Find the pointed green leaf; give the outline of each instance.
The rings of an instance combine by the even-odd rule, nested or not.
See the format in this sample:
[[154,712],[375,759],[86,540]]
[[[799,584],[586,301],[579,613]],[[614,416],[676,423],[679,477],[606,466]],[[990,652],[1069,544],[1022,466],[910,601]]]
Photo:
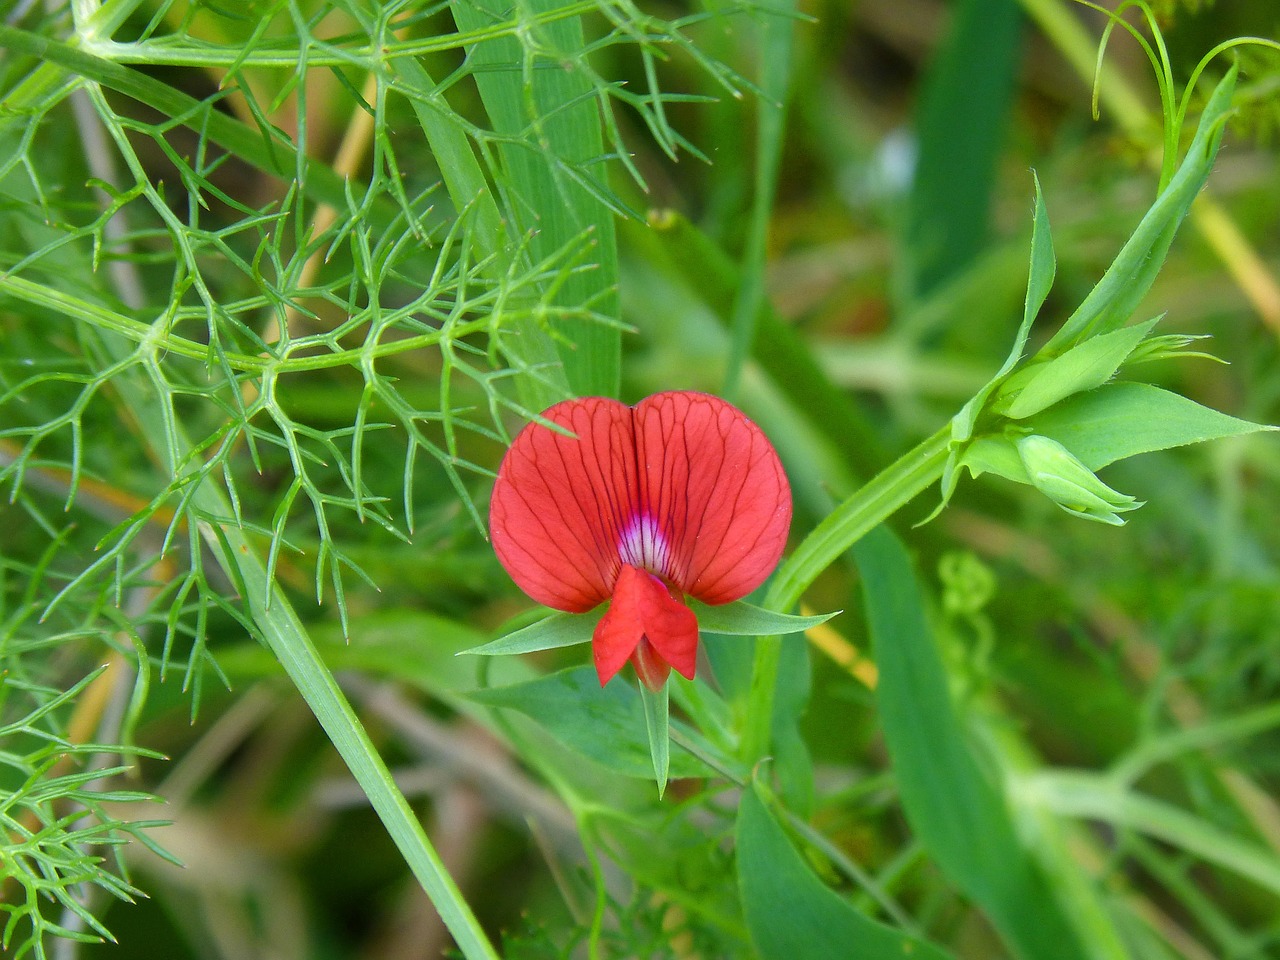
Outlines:
[[700,630],[718,634],[748,636],[772,636],[802,632],[827,621],[838,615],[841,611],[811,616],[801,616],[778,613],[740,601],[722,605],[707,605],[691,599],[689,604],[696,614]]
[[1004,793],[978,760],[965,733],[965,722],[951,701],[948,680],[924,610],[924,602],[905,548],[887,528],[877,527],[853,547],[863,582],[865,603],[880,677],[877,692],[882,725],[904,810],[914,833],[946,876],[988,913],[998,930],[1023,958],[1038,960],[1076,960],[1088,953],[1051,890],[1033,855],[1020,840]]
[[1047,212],[1037,174],[1033,172],[1035,203],[1027,293],[1024,303],[1024,315],[1015,340],[1015,345],[1004,367],[1006,373],[1020,359],[1032,326],[1051,289],[1056,273],[1056,259]]
[[605,607],[601,607],[584,614],[555,613],[528,626],[482,645],[461,651],[457,655],[472,655],[495,656],[526,653],[574,645],[591,641],[595,627],[603,615]]
[[[482,645],[462,651],[458,655],[500,656],[533,652],[589,642],[605,610],[604,606],[584,614],[554,613],[530,625]],[[799,616],[772,612],[742,601],[712,606],[690,599],[690,605],[697,616],[700,630],[726,635],[757,636],[779,635],[800,632],[825,622],[838,615],[840,611],[815,616]]]
[[[584,665],[519,684],[475,691],[467,695],[472,701],[490,706],[512,709],[533,719],[563,744],[623,775],[648,779],[654,777],[654,765],[650,750],[644,707],[635,685],[617,677],[602,689],[594,668]],[[712,770],[682,750],[670,758],[670,775],[676,777],[709,776]]]
[[1088,339],[1055,358],[1028,368],[1006,381],[994,409],[1011,419],[1025,419],[1074,394],[1093,389],[1107,383],[1160,319],[1155,319]]
[[1037,433],[1057,440],[1092,470],[1134,455],[1221,438],[1278,429],[1235,418],[1200,405],[1184,397],[1147,384],[1118,382],[1072,397],[1026,421]]
[[659,799],[663,796],[667,784],[670,765],[670,729],[669,706],[669,685],[663,684],[656,692],[642,684],[638,687],[643,707],[653,771],[658,788]]
[[801,857],[760,798],[757,785],[743,791],[736,828],[737,869],[744,916],[761,960],[824,960],[841,957],[855,957],[859,960],[946,960],[950,955],[932,945],[867,917],[823,883]]
[[1023,464],[1016,445],[1016,438],[1000,434],[979,437],[966,447],[961,461],[961,466],[967,468],[975,479],[985,473],[992,473],[1018,483],[1030,484],[1031,480]]
[[1215,89],[1205,106],[1194,138],[1178,170],[1144,217],[1102,278],[1044,349],[1047,355],[1059,352],[1095,333],[1105,333],[1123,326],[1148,291],[1163,264],[1178,228],[1210,173],[1222,138],[1235,84],[1237,68],[1234,64]]
[[[1033,323],[1050,291],[1056,272],[1056,261],[1049,222],[1038,178],[1033,171],[1035,202],[1027,292],[1024,304],[1024,315],[1010,353],[997,373],[961,410],[952,420],[952,442],[961,444],[971,438],[978,417],[985,407],[993,391],[1021,359]],[[943,502],[950,497],[947,492]]]

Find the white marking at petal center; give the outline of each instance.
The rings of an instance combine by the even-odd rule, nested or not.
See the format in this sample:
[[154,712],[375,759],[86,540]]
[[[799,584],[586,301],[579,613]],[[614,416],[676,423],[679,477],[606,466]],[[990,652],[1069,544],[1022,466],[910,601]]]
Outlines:
[[673,572],[670,568],[670,548],[656,520],[645,513],[631,519],[623,530],[619,545],[619,555],[623,563],[648,570],[670,580]]

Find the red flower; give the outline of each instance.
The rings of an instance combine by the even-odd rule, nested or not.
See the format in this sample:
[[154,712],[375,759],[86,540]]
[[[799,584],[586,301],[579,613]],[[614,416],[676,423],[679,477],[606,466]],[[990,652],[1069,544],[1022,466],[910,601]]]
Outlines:
[[654,394],[632,408],[612,399],[592,397],[558,403],[542,415],[576,434],[569,437],[532,422],[517,435],[499,470],[491,505],[491,536],[497,556],[517,585],[536,601],[566,612],[583,613],[612,598],[612,604],[593,632],[593,656],[602,686],[630,659],[643,682],[653,690],[663,685],[672,667],[691,680],[695,671],[698,631],[696,616],[683,600],[687,593],[708,604],[723,604],[742,598],[762,583],[778,563],[786,540],[792,512],[789,484],[774,449],[759,428],[729,403],[710,395],[683,391]]

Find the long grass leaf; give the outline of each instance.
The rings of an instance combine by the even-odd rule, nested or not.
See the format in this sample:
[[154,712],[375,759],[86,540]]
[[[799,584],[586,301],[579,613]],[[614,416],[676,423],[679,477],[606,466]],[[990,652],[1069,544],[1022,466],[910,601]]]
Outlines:
[[[502,163],[502,182],[509,194],[509,214],[522,232],[530,233],[530,249],[535,258],[544,258],[589,235],[593,269],[572,272],[556,292],[555,302],[565,307],[586,307],[609,318],[617,318],[617,249],[613,214],[600,198],[603,186],[591,191],[583,186],[595,181],[604,149],[598,105],[590,96],[592,88],[574,61],[585,45],[580,20],[573,18],[531,28],[540,48],[536,51],[511,36],[477,42],[467,56],[495,131],[503,140],[498,150]],[[571,390],[580,395],[617,396],[620,388],[620,329],[588,319],[564,319],[556,323],[558,352]],[[509,7],[495,13],[476,0],[455,0],[450,7],[461,30],[470,31],[504,21]],[[516,9],[532,15],[555,6],[555,0],[532,0]],[[557,69],[542,69],[558,55]]]
[[1075,960],[1089,955],[1029,850],[1019,839],[1003,790],[983,771],[965,735],[963,721],[951,701],[947,678],[924,611],[923,600],[906,549],[885,527],[879,527],[860,540],[854,551],[863,580],[864,595],[879,677],[876,699],[906,818],[934,861],[955,884],[985,910],[1010,945],[1026,960]]
[[777,185],[785,130],[786,106],[789,93],[795,7],[794,0],[766,0],[758,6],[757,19],[760,65],[758,112],[752,202],[741,269],[741,279],[733,305],[731,327],[731,340],[723,392],[732,399],[754,340],[757,321],[763,303],[768,235]]

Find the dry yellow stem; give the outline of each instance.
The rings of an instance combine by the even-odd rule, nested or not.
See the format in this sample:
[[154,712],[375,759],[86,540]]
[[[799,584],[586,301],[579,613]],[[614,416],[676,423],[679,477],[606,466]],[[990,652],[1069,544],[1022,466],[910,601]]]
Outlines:
[[[860,652],[857,648],[829,624],[823,623],[809,629],[805,634],[810,643],[825,654],[834,662],[869,689],[874,690],[878,682],[878,670],[874,663]],[[802,606],[801,611],[805,616],[813,615],[813,611]]]

